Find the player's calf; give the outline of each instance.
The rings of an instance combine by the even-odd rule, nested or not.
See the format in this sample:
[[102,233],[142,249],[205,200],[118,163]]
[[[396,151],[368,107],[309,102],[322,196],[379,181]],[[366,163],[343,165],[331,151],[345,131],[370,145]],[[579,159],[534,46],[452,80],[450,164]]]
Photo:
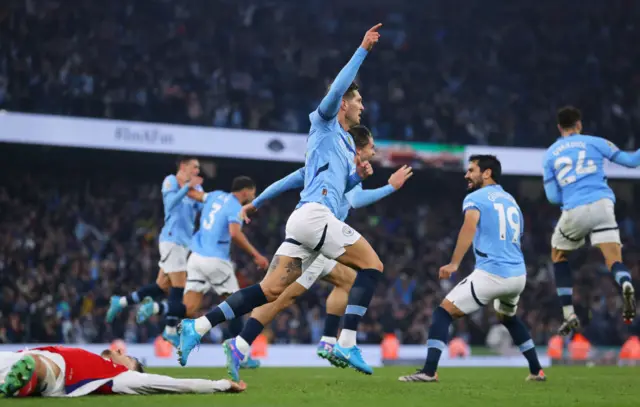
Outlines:
[[405,382],[437,382],[437,370],[440,358],[447,345],[449,328],[453,320],[458,317],[465,315],[450,301],[445,298],[442,303],[434,312],[432,316],[432,322],[429,331],[427,345],[428,350],[426,360],[423,368],[412,375],[402,376],[397,380]]
[[349,293],[348,302],[345,313],[344,324],[339,340],[340,347],[345,348],[350,348],[356,345],[356,335],[359,323],[366,312],[373,296],[377,285],[383,271],[383,265],[374,250],[366,240],[361,237],[352,245],[345,248],[345,252],[336,260],[343,264],[359,271]]
[[273,302],[261,306],[254,310],[241,332],[236,338],[236,345],[239,352],[243,355],[248,355],[252,344],[264,329],[264,326],[272,322],[279,313],[293,304],[299,296],[303,295],[307,291],[305,287],[297,283],[293,283],[283,291],[281,295]]
[[207,332],[213,327],[225,321],[229,321],[246,314],[250,312],[254,309],[262,305],[275,300],[282,292],[288,286],[300,276],[302,272],[302,263],[300,259],[281,255],[274,257],[266,277],[260,284],[256,284],[236,292],[204,316],[195,320],[194,327],[195,331],[201,336]]
[[573,331],[578,330],[580,326],[579,320],[575,313],[572,301],[573,288],[572,275],[568,260],[568,252],[553,247],[551,256],[553,263],[557,294],[561,304],[563,313],[564,321],[558,330],[558,333],[563,336],[569,335]]
[[628,269],[622,262],[621,246],[617,243],[602,243],[598,245],[605,259],[607,266],[610,270],[615,280],[621,288],[623,299],[623,319],[626,324],[631,324],[636,315],[636,310],[635,291],[631,281],[631,275]]
[[[332,273],[325,279],[335,285],[326,301],[326,310],[327,314],[325,320],[323,334],[317,347],[316,353],[320,357],[327,360],[332,366],[344,368],[348,365],[342,360],[334,356],[333,349],[337,342],[337,337],[341,318],[344,314],[347,306],[349,291],[355,280],[356,275],[354,271],[342,265],[337,265]],[[341,268],[349,271],[345,273],[338,273]]]
[[165,332],[169,335],[177,335],[177,326],[181,318],[185,316],[186,309],[183,303],[184,287],[174,286],[170,290],[168,301],[168,310],[166,320]]
[[447,300],[444,300],[442,305],[435,310],[432,317],[432,323],[429,330],[427,345],[428,351],[426,360],[422,372],[431,377],[435,377],[440,358],[447,345],[448,339],[448,333],[450,325],[454,319],[453,314],[461,313],[455,306]]
[[503,308],[510,309],[509,315],[499,312],[498,311],[498,316],[502,323],[508,330],[512,338],[514,343],[519,349],[529,364],[530,377],[536,377],[540,375],[542,370],[534,344],[529,332],[524,323],[515,313],[516,309],[515,305],[506,303],[496,299],[495,302],[496,309]]
[[113,296],[110,300],[110,305],[106,317],[106,322],[111,323],[120,312],[128,306],[131,305],[140,303],[144,298],[148,297],[155,298],[160,297],[166,294],[166,290],[156,282],[142,287],[138,290],[124,296]]

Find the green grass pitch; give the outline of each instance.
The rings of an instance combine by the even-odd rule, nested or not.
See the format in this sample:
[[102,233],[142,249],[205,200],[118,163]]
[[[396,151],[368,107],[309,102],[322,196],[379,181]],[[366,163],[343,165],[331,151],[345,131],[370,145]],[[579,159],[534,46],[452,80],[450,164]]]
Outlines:
[[[544,370],[549,381],[541,383],[525,382],[526,369],[510,368],[444,368],[439,371],[440,383],[402,383],[397,381],[397,376],[413,372],[411,367],[387,367],[375,369],[374,376],[364,376],[352,370],[329,368],[265,368],[241,372],[248,385],[247,392],[239,394],[185,395],[127,396],[91,396],[74,399],[0,399],[0,405],[32,406],[149,407],[172,407],[195,406],[220,407],[226,406],[241,407],[335,407],[339,406],[358,407],[413,407],[466,407],[503,406],[507,407],[548,406],[605,406],[609,407],[640,406],[640,368],[624,367],[555,367]],[[224,369],[170,368],[150,371],[177,377],[192,377],[218,379],[226,377]]]

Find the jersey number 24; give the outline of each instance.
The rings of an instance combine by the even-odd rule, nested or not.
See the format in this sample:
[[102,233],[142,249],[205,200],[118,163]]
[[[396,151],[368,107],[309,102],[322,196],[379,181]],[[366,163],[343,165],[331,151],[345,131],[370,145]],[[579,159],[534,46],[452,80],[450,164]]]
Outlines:
[[557,171],[556,176],[557,181],[560,186],[566,186],[576,181],[578,175],[590,174],[597,171],[597,167],[593,160],[587,160],[587,164],[585,167],[586,150],[579,150],[578,157],[575,167],[575,175],[568,175],[573,168],[574,164],[572,158],[567,156],[562,156],[557,158],[554,163],[554,169]]

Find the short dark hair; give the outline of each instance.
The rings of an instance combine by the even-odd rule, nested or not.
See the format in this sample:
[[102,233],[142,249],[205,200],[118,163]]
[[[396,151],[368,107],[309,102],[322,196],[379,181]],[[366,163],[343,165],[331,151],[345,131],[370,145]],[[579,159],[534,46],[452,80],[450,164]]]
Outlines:
[[497,183],[499,183],[502,171],[501,164],[495,155],[473,155],[469,157],[469,162],[476,162],[482,173],[489,168],[492,172],[491,178]]
[[140,360],[134,357],[131,358],[135,361],[135,368],[134,370],[140,373],[144,373],[144,369],[143,365],[140,361]]
[[557,122],[560,127],[564,129],[569,129],[575,127],[578,121],[582,120],[582,115],[581,111],[577,108],[573,106],[565,106],[557,110]]
[[[134,357],[129,357],[135,362],[134,369],[136,371],[142,373],[144,373],[144,369],[143,365],[140,361],[140,360]],[[101,352],[100,356],[103,358],[111,359],[113,354],[112,350],[106,349]]]
[[231,192],[238,192],[246,188],[253,189],[256,187],[255,181],[253,181],[250,177],[246,176],[239,176],[235,178],[234,178],[232,182]]
[[372,134],[370,130],[366,126],[362,125],[356,125],[349,130],[349,132],[353,138],[357,148],[362,148],[366,147],[369,143],[371,138],[372,138]]
[[[350,99],[354,97],[355,96],[355,92],[359,90],[359,86],[354,82],[352,82],[349,86],[347,90],[345,92],[342,97],[346,99]],[[328,93],[333,83],[327,88],[327,93]]]
[[180,169],[180,165],[184,163],[186,163],[193,160],[198,160],[198,158],[194,156],[190,156],[182,155],[184,156],[179,156],[176,161],[176,165],[178,170]]
[[343,98],[347,99],[351,99],[355,96],[355,92],[359,90],[359,86],[354,82],[352,82],[345,93],[344,92]]

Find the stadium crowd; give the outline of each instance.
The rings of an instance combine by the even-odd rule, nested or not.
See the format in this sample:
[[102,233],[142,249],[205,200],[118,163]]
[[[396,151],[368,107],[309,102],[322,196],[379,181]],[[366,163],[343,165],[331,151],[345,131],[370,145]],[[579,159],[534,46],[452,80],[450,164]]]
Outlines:
[[[170,159],[162,157],[162,165],[147,163],[145,157],[133,154],[44,149],[38,156],[27,156],[6,147],[1,159],[4,173],[10,173],[0,189],[0,342],[20,343],[39,342],[85,343],[110,341],[118,337],[130,342],[152,342],[164,326],[161,318],[154,318],[146,325],[136,326],[133,307],[112,325],[103,323],[110,295],[126,293],[156,279],[158,258],[157,239],[163,220],[160,184],[165,174],[171,171]],[[384,333],[395,332],[403,343],[424,343],[433,310],[452,286],[472,270],[472,255],[468,255],[462,272],[451,281],[438,281],[437,268],[448,262],[462,219],[461,206],[465,185],[460,174],[418,173],[402,190],[371,206],[353,211],[348,222],[368,238],[385,264],[384,278],[361,327],[360,343],[379,343]],[[518,311],[529,326],[536,344],[545,344],[561,323],[561,311],[556,296],[549,256],[549,238],[560,211],[545,203],[543,197],[518,198],[525,216],[524,252],[528,265],[528,283]],[[618,290],[597,252],[584,250],[575,258],[576,310],[587,324],[586,335],[594,344],[620,345],[631,331],[622,323]],[[312,289],[293,307],[278,317],[266,332],[274,343],[315,343],[322,334],[325,296],[330,288],[321,284]],[[244,229],[261,252],[270,258],[283,238],[285,221],[297,201],[298,193],[290,192],[261,209],[253,222]],[[232,177],[242,172],[255,177],[260,189],[295,168],[279,163],[266,173],[259,163],[237,162],[219,170],[219,176],[204,183],[207,190],[227,187]],[[618,206],[625,258],[635,281],[640,281],[640,218],[622,201]],[[454,333],[474,345],[483,345],[488,331],[497,322],[490,307],[454,324]],[[233,252],[241,287],[259,281],[264,273],[238,250]],[[373,188],[385,183],[388,173],[381,169],[364,187]],[[219,342],[227,333],[224,325],[205,340]],[[506,179],[505,188],[517,195],[519,179]],[[23,170],[7,157],[23,157]],[[203,307],[204,312],[217,302],[212,296]],[[638,320],[630,330],[640,332]],[[33,152],[35,146],[19,150]]]
[[11,0],[0,5],[0,108],[29,112],[306,133],[308,113],[314,109],[330,81],[359,44],[361,33],[376,22],[384,22],[383,39],[360,72],[366,108],[364,120],[379,138],[464,144],[547,146],[556,138],[554,112],[558,104],[578,104],[585,114],[585,131],[608,137],[624,149],[639,148],[634,135],[640,131],[640,77],[634,67],[640,63],[638,40],[640,5],[632,0],[595,1],[591,2],[467,0],[464,5],[446,0],[420,2],[311,0],[299,1],[172,0],[107,2]]

